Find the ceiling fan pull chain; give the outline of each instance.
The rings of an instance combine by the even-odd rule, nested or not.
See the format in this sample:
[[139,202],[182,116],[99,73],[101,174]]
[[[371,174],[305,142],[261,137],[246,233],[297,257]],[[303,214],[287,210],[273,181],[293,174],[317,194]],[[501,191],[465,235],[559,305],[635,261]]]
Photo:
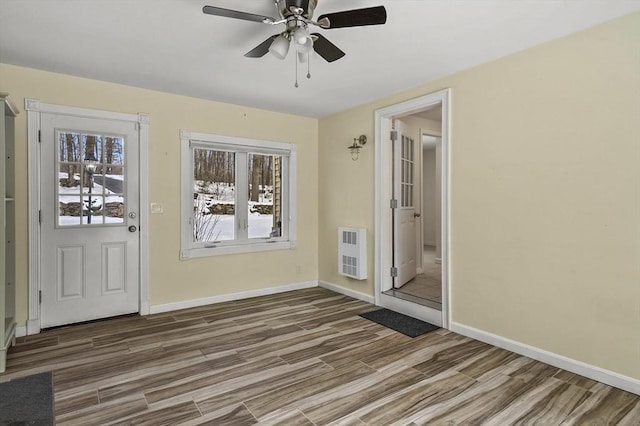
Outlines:
[[308,72],[306,77],[309,79],[311,78],[310,69],[310,65],[311,57],[310,53],[307,53],[308,59],[307,57]]
[[296,56],[294,56],[295,68],[295,75],[296,73],[295,82],[295,88],[297,88],[299,87],[298,82],[298,61]]

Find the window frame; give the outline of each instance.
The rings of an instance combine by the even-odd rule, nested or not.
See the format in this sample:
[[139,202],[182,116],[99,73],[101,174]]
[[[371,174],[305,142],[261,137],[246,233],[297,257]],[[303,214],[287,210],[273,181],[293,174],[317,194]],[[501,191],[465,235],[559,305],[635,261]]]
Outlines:
[[[297,246],[296,235],[296,144],[192,132],[180,130],[181,146],[181,248],[180,255],[182,259],[231,254],[289,249],[293,249]],[[247,234],[244,239],[227,240],[218,242],[193,242],[193,233],[194,156],[194,149],[212,149],[232,152],[236,154],[235,168],[236,186],[235,218],[247,218],[248,198],[243,196],[248,188],[239,188],[239,170],[244,173],[248,169],[248,165],[239,166],[238,158],[247,158],[248,154],[277,155],[283,157],[282,180],[282,228],[280,237],[254,238],[249,239]]]

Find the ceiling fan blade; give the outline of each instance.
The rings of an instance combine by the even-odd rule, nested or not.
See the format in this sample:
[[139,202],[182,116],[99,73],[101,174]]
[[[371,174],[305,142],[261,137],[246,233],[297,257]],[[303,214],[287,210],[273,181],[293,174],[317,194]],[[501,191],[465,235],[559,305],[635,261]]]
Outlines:
[[213,15],[244,20],[262,23],[268,23],[270,24],[276,21],[275,19],[270,17],[254,14],[233,10],[227,9],[211,6],[203,6],[203,13]]
[[275,38],[279,36],[277,34],[270,37],[250,51],[245,54],[244,57],[254,58],[258,58],[262,57],[269,52],[269,49]]
[[323,36],[319,33],[315,33],[311,35],[317,37],[313,45],[314,50],[323,58],[328,62],[333,62],[345,56],[345,53]]
[[323,15],[318,18],[318,22],[322,22],[325,18],[329,20],[329,27],[321,26],[324,28],[330,29],[350,27],[385,24],[387,16],[385,6],[378,6],[367,8],[350,10],[326,14]]

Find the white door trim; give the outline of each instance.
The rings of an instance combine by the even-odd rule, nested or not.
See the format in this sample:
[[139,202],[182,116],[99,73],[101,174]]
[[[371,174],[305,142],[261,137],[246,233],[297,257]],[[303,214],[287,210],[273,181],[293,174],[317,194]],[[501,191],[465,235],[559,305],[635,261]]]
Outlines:
[[[442,327],[448,329],[451,323],[451,301],[449,285],[450,273],[450,262],[449,207],[450,202],[449,191],[450,187],[449,158],[451,95],[451,89],[445,89],[434,93],[376,110],[375,115],[375,226],[376,237],[375,242],[375,304],[380,306],[383,296],[381,288],[389,288],[388,282],[391,278],[389,273],[391,266],[391,215],[389,204],[391,198],[389,172],[391,161],[390,151],[387,143],[388,135],[383,135],[383,129],[391,127],[384,121],[389,121],[392,117],[400,115],[408,115],[435,104],[442,103],[442,199],[446,201],[441,204],[442,260]],[[425,307],[425,313],[430,310]]]
[[27,112],[28,162],[28,270],[29,274],[28,315],[26,335],[39,334],[41,326],[40,304],[39,295],[41,287],[41,273],[40,269],[41,255],[41,233],[39,219],[40,203],[41,197],[40,190],[41,168],[39,134],[41,126],[40,119],[42,113],[48,113],[87,118],[96,118],[137,123],[139,130],[139,142],[140,226],[140,236],[139,247],[140,251],[139,280],[140,284],[139,311],[142,316],[150,313],[148,284],[149,270],[148,170],[148,157],[149,115],[144,113],[133,114],[112,112],[42,103],[36,99],[25,99],[25,108]]

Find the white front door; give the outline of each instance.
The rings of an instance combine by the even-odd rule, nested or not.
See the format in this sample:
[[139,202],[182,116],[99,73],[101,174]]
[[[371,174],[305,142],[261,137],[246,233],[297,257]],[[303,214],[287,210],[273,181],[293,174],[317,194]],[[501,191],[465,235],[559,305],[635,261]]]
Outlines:
[[139,133],[134,122],[130,122],[42,113],[41,118],[41,250],[41,328],[139,312]]
[[393,143],[393,196],[395,203],[393,210],[393,265],[397,274],[394,280],[394,288],[399,288],[416,276],[416,239],[414,193],[415,165],[415,152],[414,139],[406,135],[400,120],[395,120],[396,124],[397,137]]

